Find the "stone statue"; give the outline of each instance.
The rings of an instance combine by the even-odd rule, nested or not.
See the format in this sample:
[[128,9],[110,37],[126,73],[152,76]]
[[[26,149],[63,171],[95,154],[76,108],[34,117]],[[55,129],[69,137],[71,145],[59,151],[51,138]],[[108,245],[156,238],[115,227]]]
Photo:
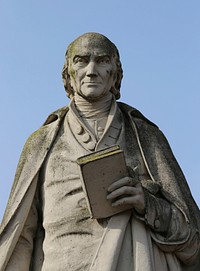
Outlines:
[[[186,181],[181,170],[174,157],[167,141],[157,126],[146,118],[137,110],[124,103],[116,102],[120,95],[120,85],[122,77],[122,69],[118,51],[115,45],[103,35],[96,33],[86,33],[78,38],[68,46],[65,64],[62,73],[64,84],[67,94],[71,101],[69,105],[56,111],[49,116],[42,127],[32,134],[27,141],[21,155],[9,200],[1,226],[0,237],[0,271],[40,271],[75,271],[79,270],[96,271],[161,271],[200,270],[198,266],[200,217],[199,210],[192,197]],[[132,208],[108,218],[96,219],[90,218],[76,162],[77,158],[113,145],[119,145],[124,152],[127,166],[134,172],[138,182],[134,184],[130,175],[116,181],[108,187],[108,200],[115,206],[131,204]]]

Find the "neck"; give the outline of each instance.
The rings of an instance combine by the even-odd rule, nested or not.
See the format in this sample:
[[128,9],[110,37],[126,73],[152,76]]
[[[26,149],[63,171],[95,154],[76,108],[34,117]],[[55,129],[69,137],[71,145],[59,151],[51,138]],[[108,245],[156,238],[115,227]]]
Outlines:
[[74,102],[77,110],[80,116],[84,118],[91,118],[89,119],[98,118],[102,118],[108,116],[112,103],[113,99],[115,99],[112,93],[109,92],[107,95],[100,98],[96,101],[90,101],[85,99],[81,96],[76,93],[75,92],[74,98]]

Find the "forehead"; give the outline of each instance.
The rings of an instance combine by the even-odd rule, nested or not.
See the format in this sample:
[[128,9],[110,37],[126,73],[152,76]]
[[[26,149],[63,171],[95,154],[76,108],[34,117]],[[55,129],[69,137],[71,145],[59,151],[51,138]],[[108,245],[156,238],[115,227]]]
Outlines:
[[76,55],[107,55],[112,56],[114,53],[114,51],[110,44],[106,41],[105,40],[86,38],[81,38],[83,39],[79,39],[70,45],[69,52],[69,57],[72,58]]

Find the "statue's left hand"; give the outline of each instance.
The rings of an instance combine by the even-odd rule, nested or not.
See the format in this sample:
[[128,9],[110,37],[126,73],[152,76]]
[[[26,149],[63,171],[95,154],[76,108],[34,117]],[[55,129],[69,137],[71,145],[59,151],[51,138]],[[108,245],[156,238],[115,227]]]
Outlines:
[[140,183],[138,183],[134,184],[133,179],[130,177],[125,177],[121,179],[120,179],[113,183],[108,187],[108,193],[107,199],[112,201],[112,206],[131,205],[132,205],[135,210],[140,214],[144,214],[145,212],[145,198],[144,194],[143,189]]

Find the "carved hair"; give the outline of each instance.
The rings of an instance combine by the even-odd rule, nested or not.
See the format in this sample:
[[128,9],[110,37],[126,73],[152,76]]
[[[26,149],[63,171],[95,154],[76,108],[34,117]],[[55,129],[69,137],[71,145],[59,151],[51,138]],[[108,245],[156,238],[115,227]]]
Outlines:
[[117,47],[107,38],[104,36],[98,33],[87,33],[82,35],[72,42],[68,47],[65,56],[65,63],[62,70],[62,77],[64,84],[65,90],[67,94],[68,97],[70,98],[74,96],[74,90],[71,85],[70,82],[69,65],[69,61],[72,51],[74,45],[81,39],[87,38],[91,39],[91,41],[99,45],[106,48],[110,53],[113,57],[116,65],[116,82],[114,87],[112,87],[110,91],[115,95],[116,99],[120,99],[120,93],[121,81],[123,77],[123,72],[119,54]]

